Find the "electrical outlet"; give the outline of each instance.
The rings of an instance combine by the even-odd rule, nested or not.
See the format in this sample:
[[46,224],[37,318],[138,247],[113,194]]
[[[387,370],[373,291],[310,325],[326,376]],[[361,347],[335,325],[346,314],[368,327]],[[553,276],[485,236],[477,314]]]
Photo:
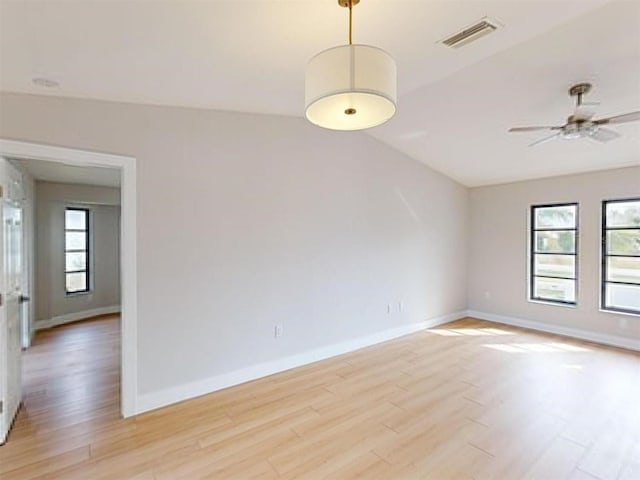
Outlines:
[[282,337],[283,333],[283,325],[281,324],[276,324],[274,328],[274,338],[278,338]]

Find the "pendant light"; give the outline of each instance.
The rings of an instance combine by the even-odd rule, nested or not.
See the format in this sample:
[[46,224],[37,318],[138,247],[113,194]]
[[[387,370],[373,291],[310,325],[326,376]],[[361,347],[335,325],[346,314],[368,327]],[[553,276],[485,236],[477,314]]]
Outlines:
[[339,5],[349,9],[349,43],[326,50],[316,55],[309,61],[306,71],[305,94],[305,115],[309,121],[321,127],[337,130],[361,130],[379,125],[390,119],[396,112],[396,65],[394,59],[382,49],[367,45],[352,44],[352,9],[361,0],[338,0]]

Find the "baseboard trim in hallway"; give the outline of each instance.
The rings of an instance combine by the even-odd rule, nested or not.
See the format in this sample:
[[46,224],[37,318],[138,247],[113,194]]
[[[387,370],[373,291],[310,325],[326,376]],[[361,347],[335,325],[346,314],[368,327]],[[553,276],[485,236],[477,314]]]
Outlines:
[[50,318],[50,319],[36,321],[34,326],[35,330],[41,330],[50,328],[102,315],[119,314],[121,309],[121,305],[112,305],[114,306],[103,307],[76,312]]

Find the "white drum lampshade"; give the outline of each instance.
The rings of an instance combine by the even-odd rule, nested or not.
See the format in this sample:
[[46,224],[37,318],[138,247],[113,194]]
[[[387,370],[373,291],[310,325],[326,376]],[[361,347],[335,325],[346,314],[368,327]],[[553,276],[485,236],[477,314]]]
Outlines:
[[321,127],[337,130],[357,130],[369,128],[384,123],[395,114],[397,93],[397,76],[395,60],[382,49],[366,45],[354,45],[350,44],[336,47],[321,52],[309,61],[306,72],[305,95],[305,113],[308,120]]

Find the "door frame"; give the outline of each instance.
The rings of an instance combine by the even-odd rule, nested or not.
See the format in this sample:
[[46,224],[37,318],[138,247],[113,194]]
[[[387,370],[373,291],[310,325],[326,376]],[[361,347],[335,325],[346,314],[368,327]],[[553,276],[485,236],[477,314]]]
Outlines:
[[120,249],[121,277],[121,413],[124,418],[137,414],[137,244],[137,216],[136,161],[135,157],[118,155],[4,139],[0,138],[0,156],[16,159],[27,158],[83,167],[118,168],[121,173],[121,245]]

